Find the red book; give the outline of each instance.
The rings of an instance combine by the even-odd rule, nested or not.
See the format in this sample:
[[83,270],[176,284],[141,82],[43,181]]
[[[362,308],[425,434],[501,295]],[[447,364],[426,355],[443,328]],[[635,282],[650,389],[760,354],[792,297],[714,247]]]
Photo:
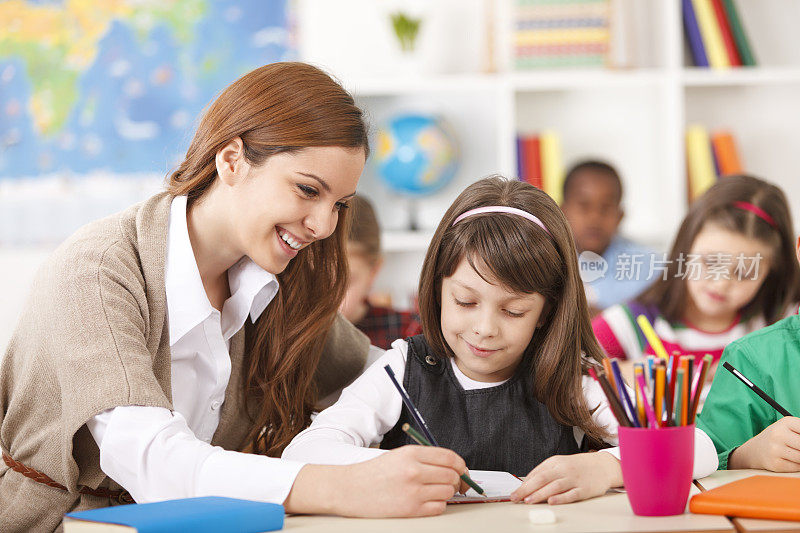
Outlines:
[[542,172],[541,165],[541,153],[540,140],[538,136],[526,136],[523,140],[524,157],[523,158],[524,170],[523,174],[525,181],[541,189],[543,188]]
[[727,17],[721,0],[711,0],[711,4],[722,36],[723,41],[729,60],[731,66],[742,66],[742,61],[736,46],[730,23]]

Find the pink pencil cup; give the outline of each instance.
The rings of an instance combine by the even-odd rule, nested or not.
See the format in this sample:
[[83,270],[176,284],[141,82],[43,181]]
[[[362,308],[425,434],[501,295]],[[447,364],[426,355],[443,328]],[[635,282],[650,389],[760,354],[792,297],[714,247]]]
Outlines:
[[653,429],[628,427],[619,427],[619,439],[622,471],[625,488],[634,514],[642,516],[662,516],[684,514],[692,482],[694,451],[694,424],[691,425]]

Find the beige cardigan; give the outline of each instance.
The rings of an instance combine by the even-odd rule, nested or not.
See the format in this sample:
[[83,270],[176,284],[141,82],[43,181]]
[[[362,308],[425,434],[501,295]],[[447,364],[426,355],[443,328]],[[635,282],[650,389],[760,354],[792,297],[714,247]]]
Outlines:
[[[0,531],[52,531],[59,527],[65,512],[110,505],[109,500],[77,493],[77,486],[120,488],[99,469],[99,450],[84,422],[106,409],[126,405],[156,406],[171,409],[171,366],[164,276],[167,233],[171,197],[162,193],[119,214],[88,224],[59,247],[38,272],[32,292],[0,366],[0,448],[14,459],[46,474],[69,489],[69,493],[30,480],[0,463]],[[331,331],[315,378],[321,398],[348,383],[363,369],[369,346],[368,339],[340,316]],[[231,338],[232,369],[219,424],[211,443],[230,450],[241,450],[249,425],[242,403],[245,328]]]

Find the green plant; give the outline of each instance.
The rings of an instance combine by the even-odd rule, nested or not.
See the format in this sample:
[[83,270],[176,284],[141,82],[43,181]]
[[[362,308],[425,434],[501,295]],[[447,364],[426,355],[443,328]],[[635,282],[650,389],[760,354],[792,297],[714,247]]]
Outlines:
[[405,13],[399,12],[391,15],[392,26],[400,44],[401,48],[404,52],[410,52],[414,50],[416,40],[422,20],[421,18],[414,18],[407,16]]

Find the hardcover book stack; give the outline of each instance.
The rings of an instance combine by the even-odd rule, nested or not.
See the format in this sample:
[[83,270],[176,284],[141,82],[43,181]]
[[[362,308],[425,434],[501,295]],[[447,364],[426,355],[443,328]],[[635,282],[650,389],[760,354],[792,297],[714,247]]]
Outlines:
[[756,66],[756,61],[738,11],[733,0],[682,0],[682,7],[684,27],[694,66],[722,69],[743,66]]

